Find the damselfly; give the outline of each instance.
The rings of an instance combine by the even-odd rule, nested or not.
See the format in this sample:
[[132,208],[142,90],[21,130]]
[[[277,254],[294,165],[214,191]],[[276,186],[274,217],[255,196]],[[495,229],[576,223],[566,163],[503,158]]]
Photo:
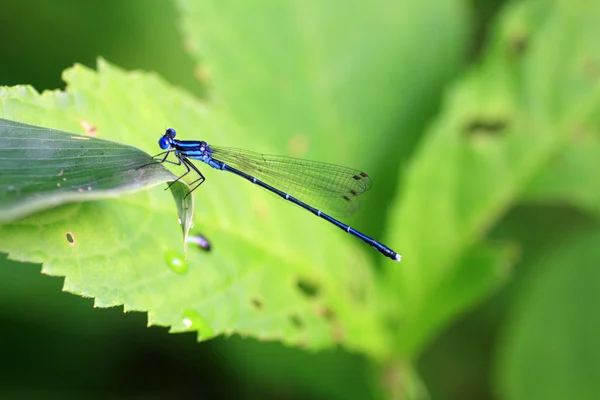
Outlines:
[[[200,186],[206,180],[200,171],[190,160],[199,160],[216,169],[231,172],[255,184],[264,188],[326,220],[373,247],[384,255],[396,261],[401,261],[402,256],[383,244],[339,221],[326,213],[334,215],[350,215],[355,211],[357,205],[355,198],[371,188],[371,180],[367,174],[358,170],[336,165],[281,156],[267,155],[234,148],[211,146],[203,141],[191,141],[175,139],[176,131],[170,127],[159,140],[159,147],[165,151],[154,157],[164,156],[158,163],[168,162],[177,165],[183,165],[187,171],[170,184],[174,184],[192,171],[198,173],[198,179],[192,182],[190,193]],[[176,162],[166,159],[171,152],[176,157]]]

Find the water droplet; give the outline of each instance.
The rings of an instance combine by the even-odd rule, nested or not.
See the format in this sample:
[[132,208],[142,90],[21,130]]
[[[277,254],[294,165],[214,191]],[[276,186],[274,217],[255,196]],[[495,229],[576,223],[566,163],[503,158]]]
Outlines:
[[66,232],[66,238],[69,244],[73,247],[75,247],[75,238],[73,233],[71,232]]
[[188,265],[184,257],[180,253],[173,251],[167,251],[165,254],[165,260],[169,268],[176,273],[182,275],[187,273],[188,269]]
[[59,187],[62,185],[60,183],[56,183],[56,186]]
[[198,337],[204,340],[215,336],[214,332],[205,319],[195,310],[188,309],[183,312],[183,322],[187,329],[192,331],[195,330],[198,332]]
[[65,177],[63,177],[62,180],[65,181],[68,179]]

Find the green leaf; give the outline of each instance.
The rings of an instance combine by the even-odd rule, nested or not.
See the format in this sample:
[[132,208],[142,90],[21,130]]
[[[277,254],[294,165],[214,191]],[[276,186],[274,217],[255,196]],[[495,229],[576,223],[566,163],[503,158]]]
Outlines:
[[193,225],[194,211],[194,204],[193,197],[190,192],[190,188],[186,183],[181,180],[169,185],[172,194],[176,204],[180,223],[182,228],[184,248],[184,255],[187,255],[187,248],[189,232]]
[[[524,201],[542,203],[570,203],[595,216],[600,218],[600,133],[596,132],[583,132],[583,137],[578,135],[573,138],[571,142],[566,144],[552,162],[550,166],[533,179],[522,196]],[[592,129],[598,129],[598,125],[594,125]]]
[[153,162],[152,157],[136,148],[109,141],[47,128],[33,126],[0,118],[0,222],[14,221],[35,212],[76,201],[88,201],[116,197],[175,179],[174,175],[158,164],[147,165],[144,169],[139,167]]
[[[600,87],[597,83],[599,74],[600,60],[595,41],[591,40],[591,34],[581,34],[577,39],[577,45],[570,50],[573,53],[568,60],[567,66],[571,68],[571,73],[558,78],[561,83],[561,91],[555,96],[562,109],[559,111],[569,117],[563,127],[564,133],[564,140],[547,167],[539,171],[529,183],[522,195],[522,199],[527,202],[546,203],[569,203],[596,217],[600,216],[600,141],[600,115],[599,111]],[[576,7],[572,9],[563,4],[564,16],[570,20],[571,30],[579,29],[583,32],[586,27],[595,32],[600,14],[598,7],[593,7],[585,11]]]
[[404,337],[406,347],[415,348],[433,339],[434,334],[441,330],[446,322],[452,320],[485,298],[492,294],[511,277],[511,269],[517,253],[514,245],[495,246],[487,245],[481,245],[470,248],[456,263],[452,272],[438,287],[428,300],[432,306],[426,306],[422,308],[418,323],[410,327]]
[[[383,235],[387,225],[387,207],[393,200],[397,191],[396,181],[402,164],[410,155],[424,126],[436,111],[443,86],[456,74],[466,51],[468,28],[467,11],[462,1],[411,0],[399,2],[350,0],[321,2],[257,0],[241,2],[221,2],[178,0],[185,42],[212,90],[215,100],[224,105],[249,135],[234,145],[260,151],[265,141],[276,149],[276,153],[352,166],[367,172],[373,179],[373,187],[365,199],[355,225],[402,253],[403,242],[388,239]],[[396,268],[380,258],[374,252],[371,257],[385,267]]]
[[600,246],[600,231],[596,230],[574,237],[567,243],[544,254],[529,271],[534,271],[521,283],[520,294],[508,319],[506,328],[498,347],[499,352],[496,367],[496,377],[502,398],[513,400],[540,398],[551,400],[568,398],[579,399],[595,399],[600,391],[600,382],[597,378],[597,373],[600,369],[600,348],[597,344],[600,324],[600,293],[597,288],[600,277]]
[[[207,234],[214,249],[209,253],[192,247],[184,260],[176,209],[163,189],[156,188],[106,200],[69,204],[0,226],[0,249],[14,260],[42,263],[42,272],[65,277],[64,290],[94,298],[96,306],[124,305],[125,310],[148,311],[148,324],[171,326],[172,331],[200,330],[204,340],[212,335],[236,332],[264,339],[278,339],[290,344],[301,344],[314,348],[330,347],[337,343],[374,355],[382,355],[388,346],[383,337],[373,276],[359,242],[315,218],[309,225],[305,211],[292,207],[233,175],[205,168],[206,183],[194,193],[198,205],[193,233]],[[100,60],[97,73],[78,65],[64,73],[67,92],[47,92],[39,95],[29,87],[0,88],[0,111],[3,117],[74,132],[84,132],[82,126],[95,125],[98,137],[135,146],[151,153],[158,151],[157,140],[168,125],[178,129],[178,138],[204,139],[212,143],[242,143],[245,133],[224,112],[212,110],[182,91],[171,87],[152,74],[125,73]],[[316,290],[309,294],[302,289],[305,283]],[[180,174],[182,168],[168,166]]]
[[[487,279],[472,281],[467,269],[461,271],[464,258],[478,249],[481,238],[501,215],[521,198],[531,180],[543,173],[568,142],[573,128],[588,120],[600,106],[600,97],[598,92],[599,74],[590,74],[585,65],[600,65],[600,49],[592,38],[600,34],[598,5],[592,6],[587,2],[555,2],[550,8],[546,3],[532,1],[509,5],[492,35],[490,47],[481,64],[474,67],[449,93],[442,113],[432,125],[426,139],[412,161],[405,180],[401,202],[393,210],[393,225],[402,228],[395,230],[391,242],[403,244],[403,268],[387,270],[390,293],[398,299],[390,313],[400,315],[402,330],[397,343],[398,351],[410,357],[416,355],[430,335],[429,331],[446,323],[455,312],[443,312],[455,299],[458,283],[480,286],[469,291],[479,294],[460,304],[463,309],[485,297],[496,286]],[[496,256],[478,261],[481,276],[496,277],[498,284],[506,278],[493,272],[501,265],[511,264],[511,252],[498,252]],[[455,285],[454,290],[448,290],[448,285]]]
[[[268,140],[281,153],[357,167],[366,170],[375,182],[359,216],[361,223],[356,225],[401,252],[404,244],[399,240],[387,240],[383,233],[386,222],[385,202],[392,202],[396,188],[394,184],[402,159],[408,157],[427,118],[434,112],[442,86],[457,70],[465,47],[467,30],[465,10],[460,2],[411,1],[394,4],[380,0],[367,4],[357,0],[341,2],[297,2],[285,3],[261,0],[242,3],[217,3],[179,0],[183,31],[192,54],[213,90],[215,99],[226,107],[249,134],[235,146],[259,150],[258,141]],[[383,268],[399,268],[378,257]],[[379,287],[377,297],[385,296]]]
[[[367,5],[361,0],[322,2],[281,2],[266,0],[215,3],[177,0],[182,18],[182,28],[192,55],[203,68],[214,90],[241,123],[252,132],[259,132],[278,148],[300,153],[312,152],[321,158],[361,155],[371,159],[389,144],[375,140],[387,136],[390,123],[406,116],[403,107],[424,107],[424,103],[415,105],[412,94],[420,90],[421,100],[430,101],[426,95],[451,76],[458,66],[466,34],[464,9],[458,1],[443,2],[414,0],[392,4],[383,0],[376,0]],[[304,136],[307,148],[302,148],[302,143],[288,142],[295,135]],[[336,140],[336,154],[331,154],[331,140]],[[375,154],[364,154],[363,143]],[[436,52],[422,51],[429,46],[436,46]],[[434,24],[440,30],[436,33],[429,28]],[[399,134],[388,139],[402,139]],[[407,151],[399,147],[395,153]]]

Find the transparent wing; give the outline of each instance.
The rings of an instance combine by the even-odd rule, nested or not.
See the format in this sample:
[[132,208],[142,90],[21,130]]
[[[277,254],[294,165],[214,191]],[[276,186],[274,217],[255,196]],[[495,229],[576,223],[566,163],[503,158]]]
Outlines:
[[262,154],[240,149],[215,146],[211,146],[213,158],[250,175],[322,211],[333,215],[344,216],[350,215],[358,209],[358,202],[356,197],[370,189],[372,185],[371,181],[367,174],[359,170],[336,165],[282,156]]

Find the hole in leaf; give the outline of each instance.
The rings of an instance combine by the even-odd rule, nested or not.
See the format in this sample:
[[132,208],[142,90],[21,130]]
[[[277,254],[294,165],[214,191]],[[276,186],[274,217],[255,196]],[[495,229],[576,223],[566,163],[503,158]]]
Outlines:
[[497,136],[503,133],[507,129],[508,125],[507,120],[493,119],[485,119],[475,119],[468,123],[466,127],[466,132],[467,136],[487,135],[492,136]]
[[295,314],[290,316],[290,321],[295,328],[300,330],[304,328],[304,323],[300,317],[297,315]]
[[66,239],[71,246],[74,247],[76,243],[75,240],[74,234],[71,232],[67,232],[66,235]]
[[320,289],[318,284],[309,281],[305,279],[299,278],[297,282],[297,286],[301,293],[307,297],[312,298],[316,297],[318,294]]
[[251,301],[251,303],[254,308],[258,310],[261,310],[263,307],[263,303],[261,299],[257,297],[253,297]]

